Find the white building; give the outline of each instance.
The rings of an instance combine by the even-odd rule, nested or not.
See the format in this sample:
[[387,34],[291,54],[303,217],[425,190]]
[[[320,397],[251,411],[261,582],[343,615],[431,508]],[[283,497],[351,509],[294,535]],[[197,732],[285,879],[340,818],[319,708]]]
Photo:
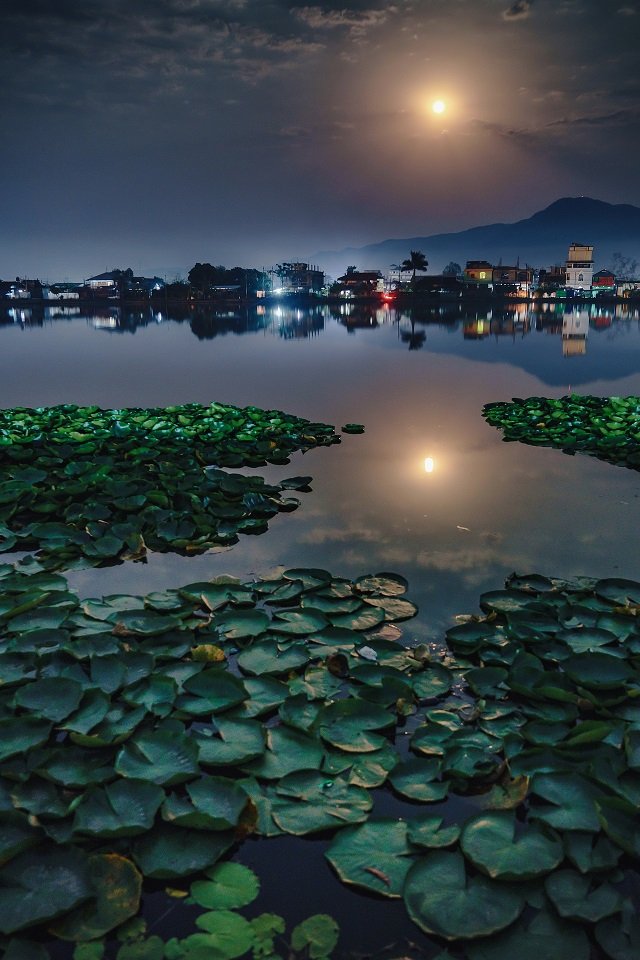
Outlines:
[[566,263],[566,285],[567,289],[591,290],[593,275],[593,246],[571,243]]

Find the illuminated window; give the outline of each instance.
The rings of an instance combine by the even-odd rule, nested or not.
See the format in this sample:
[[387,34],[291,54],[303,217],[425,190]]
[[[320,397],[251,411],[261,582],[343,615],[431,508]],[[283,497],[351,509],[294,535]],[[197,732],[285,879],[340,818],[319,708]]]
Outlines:
[[486,279],[486,272],[482,271],[481,273],[480,271],[480,279]]

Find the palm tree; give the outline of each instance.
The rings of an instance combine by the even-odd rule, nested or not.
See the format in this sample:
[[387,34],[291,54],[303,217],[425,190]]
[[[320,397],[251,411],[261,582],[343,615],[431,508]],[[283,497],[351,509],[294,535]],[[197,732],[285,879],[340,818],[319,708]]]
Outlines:
[[401,265],[403,270],[413,270],[412,283],[414,283],[416,274],[417,271],[426,272],[428,268],[428,262],[424,254],[420,251],[414,251],[412,250],[408,259],[404,260]]

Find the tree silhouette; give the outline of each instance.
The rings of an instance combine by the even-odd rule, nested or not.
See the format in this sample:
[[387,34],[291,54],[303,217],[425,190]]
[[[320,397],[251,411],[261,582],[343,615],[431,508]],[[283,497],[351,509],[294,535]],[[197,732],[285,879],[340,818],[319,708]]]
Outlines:
[[409,258],[402,261],[401,266],[403,270],[412,270],[412,283],[415,282],[416,271],[426,272],[428,268],[428,262],[424,254],[420,251],[415,251],[411,250]]
[[444,268],[442,272],[444,276],[449,276],[456,277],[462,275],[462,270],[461,266],[457,262],[451,261]]

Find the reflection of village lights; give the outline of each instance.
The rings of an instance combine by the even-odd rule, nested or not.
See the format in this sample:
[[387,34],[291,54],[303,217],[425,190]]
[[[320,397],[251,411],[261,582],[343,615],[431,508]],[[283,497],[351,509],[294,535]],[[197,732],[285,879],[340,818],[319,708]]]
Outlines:
[[424,461],[424,469],[426,473],[431,473],[434,471],[435,465],[434,459],[431,457],[427,457]]

